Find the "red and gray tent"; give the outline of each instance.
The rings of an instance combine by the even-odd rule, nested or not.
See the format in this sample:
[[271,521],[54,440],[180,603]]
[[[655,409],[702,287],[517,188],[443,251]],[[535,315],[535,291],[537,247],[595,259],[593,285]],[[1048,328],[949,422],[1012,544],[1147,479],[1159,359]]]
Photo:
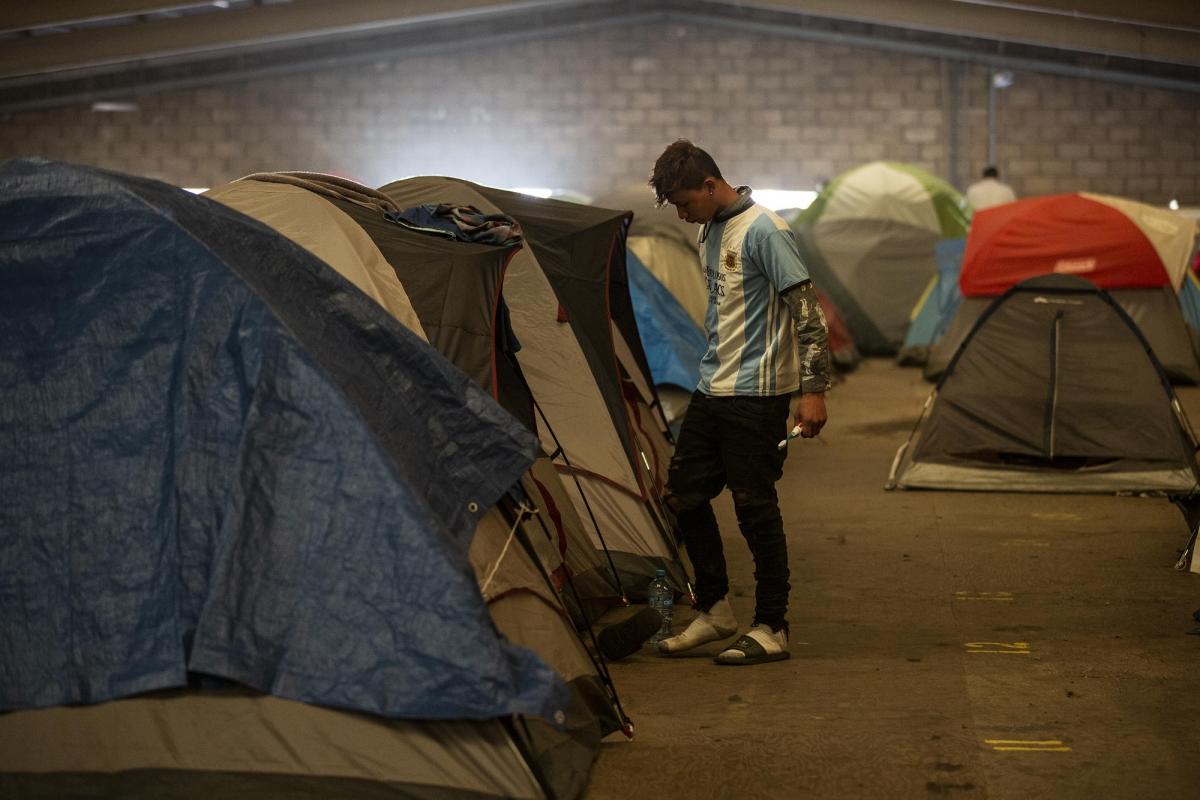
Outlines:
[[1108,291],[1140,328],[1169,377],[1177,383],[1200,383],[1200,366],[1180,303],[1190,286],[1185,282],[1195,238],[1193,221],[1169,211],[1122,198],[1085,193],[1032,197],[980,211],[974,217],[966,243],[959,280],[963,301],[943,334],[930,349],[924,369],[925,378],[935,381],[992,299],[1028,277],[1057,274],[1074,275]]
[[1088,281],[1073,276],[1053,275],[1026,280],[992,301],[965,338],[938,383],[911,438],[897,453],[888,487],[1039,492],[1156,492],[1187,495],[1197,488],[1196,441],[1162,369],[1143,334],[1114,298]]

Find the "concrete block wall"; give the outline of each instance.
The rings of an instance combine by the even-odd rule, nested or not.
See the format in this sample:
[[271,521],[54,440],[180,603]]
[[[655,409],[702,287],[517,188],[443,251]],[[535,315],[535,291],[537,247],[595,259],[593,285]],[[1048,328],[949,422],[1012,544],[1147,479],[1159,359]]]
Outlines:
[[[598,194],[643,182],[661,148],[677,137],[688,137],[711,151],[730,179],[763,188],[804,189],[868,160],[908,161],[965,186],[987,159],[989,69],[941,59],[664,22],[417,57],[398,56],[363,64],[142,96],[134,113],[95,113],[84,105],[0,116],[0,157],[35,154],[143,174],[186,186],[212,186],[258,170],[302,169],[337,173],[375,186],[411,174],[450,174],[502,186],[548,186]],[[1200,95],[1017,71],[1013,86],[1000,93],[996,123],[998,162],[1020,195],[1085,190],[1116,194],[1162,205],[1172,196],[1185,205],[1200,205]]]

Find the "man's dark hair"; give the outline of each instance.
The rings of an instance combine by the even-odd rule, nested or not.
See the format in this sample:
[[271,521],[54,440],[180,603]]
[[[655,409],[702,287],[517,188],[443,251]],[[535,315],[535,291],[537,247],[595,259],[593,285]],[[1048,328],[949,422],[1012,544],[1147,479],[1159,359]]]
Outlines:
[[657,202],[660,206],[666,203],[669,194],[679,189],[699,189],[706,178],[723,179],[720,171],[712,157],[705,151],[686,139],[678,139],[666,148],[656,161],[648,183],[654,190]]
[[998,178],[999,174],[998,170],[995,166],[989,165],[983,169],[982,173],[982,177],[987,178]]

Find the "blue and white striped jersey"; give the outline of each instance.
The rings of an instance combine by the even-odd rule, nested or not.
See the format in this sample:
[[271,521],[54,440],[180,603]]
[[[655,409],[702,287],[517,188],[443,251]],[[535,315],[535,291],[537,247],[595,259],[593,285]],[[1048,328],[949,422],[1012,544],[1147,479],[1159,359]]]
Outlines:
[[791,393],[800,388],[800,366],[792,320],[780,293],[810,278],[788,225],[773,212],[755,203],[727,220],[711,223],[702,229],[698,243],[701,266],[707,282],[709,300],[705,321],[708,345],[700,365],[699,391],[717,396],[771,396]]

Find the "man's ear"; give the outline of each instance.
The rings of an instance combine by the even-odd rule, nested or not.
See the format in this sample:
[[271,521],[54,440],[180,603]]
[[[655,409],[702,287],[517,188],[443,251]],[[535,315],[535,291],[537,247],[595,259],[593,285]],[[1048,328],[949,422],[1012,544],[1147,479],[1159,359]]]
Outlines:
[[712,197],[717,187],[717,183],[716,179],[712,177],[707,177],[703,183],[703,189],[709,197]]

